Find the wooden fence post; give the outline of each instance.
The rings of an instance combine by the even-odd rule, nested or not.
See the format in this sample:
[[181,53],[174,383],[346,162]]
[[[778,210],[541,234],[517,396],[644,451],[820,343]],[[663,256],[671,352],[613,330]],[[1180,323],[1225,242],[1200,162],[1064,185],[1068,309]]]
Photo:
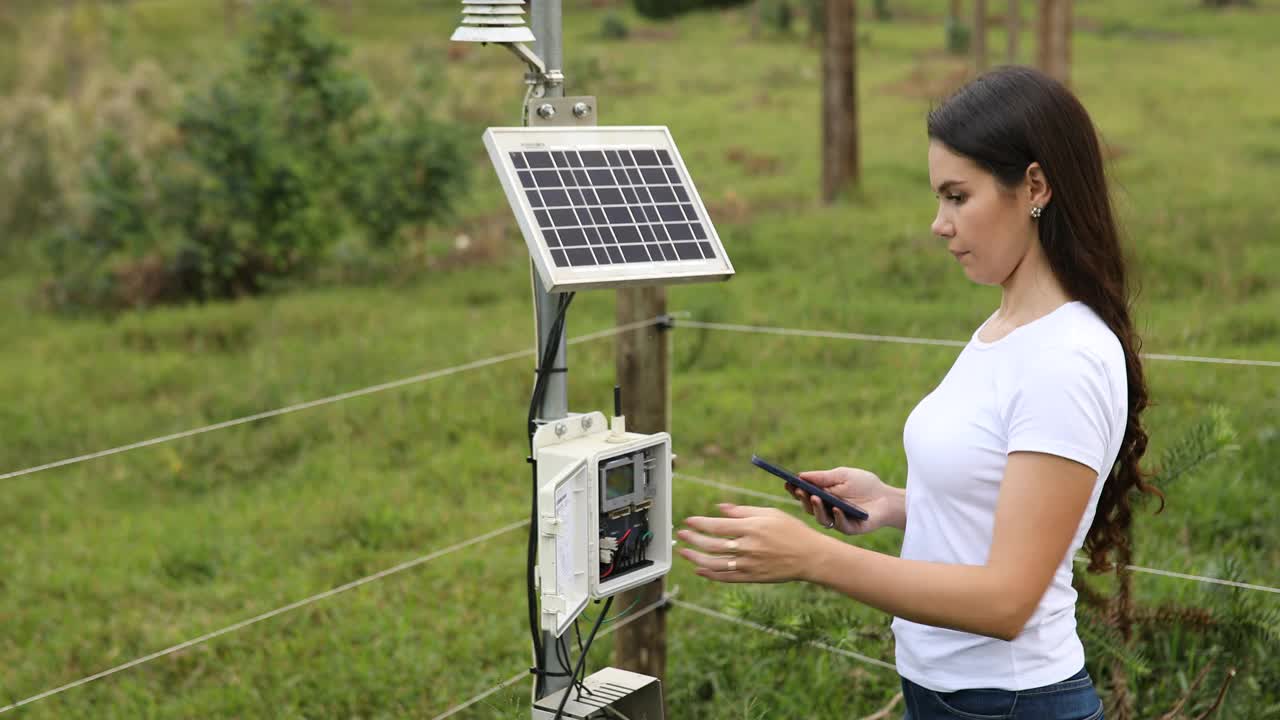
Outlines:
[[829,205],[834,203],[840,191],[847,185],[858,186],[860,182],[860,152],[858,135],[856,41],[856,0],[824,0],[825,20],[822,58],[822,203]]
[[1072,0],[1039,0],[1037,64],[1041,70],[1065,85],[1069,84],[1070,76],[1072,29]]
[[1021,30],[1020,7],[1020,0],[1009,0],[1006,22],[1007,30],[1007,40],[1006,63],[1012,65],[1018,63],[1019,49],[1019,38]]
[[986,0],[974,0],[974,12],[972,36],[972,44],[975,72],[980,74],[988,69],[987,36],[987,7]]
[[[616,347],[616,378],[621,388],[622,406],[629,432],[652,433],[670,430],[669,353],[669,333],[667,327],[654,324],[619,334]],[[665,608],[660,608],[620,628],[615,634],[615,666],[657,678],[665,683],[666,653],[667,646]],[[617,290],[616,319],[619,325],[643,321],[666,314],[666,294],[663,286],[634,287]],[[659,579],[619,595],[613,606],[619,611],[632,606],[645,607],[661,601],[664,591],[664,581]]]

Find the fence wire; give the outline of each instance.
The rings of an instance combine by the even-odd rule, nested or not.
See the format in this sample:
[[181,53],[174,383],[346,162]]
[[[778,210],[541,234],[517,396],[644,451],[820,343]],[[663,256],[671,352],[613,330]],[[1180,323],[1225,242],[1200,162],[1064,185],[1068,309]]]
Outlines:
[[[968,345],[967,341],[829,331],[766,326],[720,323],[681,319],[678,326],[713,330],[814,338],[851,340],[872,342],[960,347]],[[1280,367],[1280,361],[1241,359],[1171,354],[1141,353],[1142,358],[1155,360],[1264,367]]]
[[[0,481],[74,464],[359,397],[535,355],[534,349],[526,349],[293,405],[88,454],[1,474]],[[417,566],[528,525],[529,520],[522,520],[373,574],[95,674],[1,707],[1,714],[193,646]],[[877,342],[956,347],[965,347],[965,341],[703,322],[681,318],[680,326],[726,331]],[[792,640],[799,640],[791,634],[668,596],[662,600],[638,611],[602,633],[602,637],[669,603],[714,618]],[[1279,594],[1280,588],[1131,565],[1131,571]],[[1280,361],[1257,360],[1145,353],[1147,359],[1263,367],[1280,367]],[[518,682],[528,672],[524,670],[432,719],[443,720]],[[778,504],[780,499],[763,492],[676,472],[676,477],[717,489],[749,495]],[[568,344],[579,344],[664,322],[667,318],[657,317],[569,339]],[[872,665],[895,670],[891,663],[817,641],[804,641],[807,645]]]
[[838,647],[816,640],[802,640],[794,634],[737,617],[706,607],[678,599],[671,599],[672,604],[677,607],[684,608],[723,621],[729,622],[761,632],[794,641],[800,641],[809,646],[861,662],[879,667],[896,671],[896,666],[891,663],[853,651]]
[[[498,684],[432,718],[432,720],[443,720],[474,705],[516,683],[521,679],[530,676],[530,671],[522,670]],[[608,628],[598,634],[598,637],[604,637],[657,610],[676,602],[675,597],[678,592],[677,588],[666,594],[658,601],[642,608]]]
[[[494,365],[520,358],[534,356],[535,350],[530,348],[396,380],[230,420],[87,454],[6,473],[0,475],[0,481],[113,455],[266,419],[402,387]],[[666,318],[656,317],[569,339],[568,344],[573,345],[607,337],[664,322]]]
[[239,622],[221,629],[164,649],[148,655],[30,697],[0,708],[0,714],[49,697],[148,662],[203,643],[226,634],[314,603],[360,586],[421,565],[528,525],[529,520],[525,519],[497,529],[323,592]]
[[[1255,591],[1280,594],[1280,587],[1276,587],[1164,570],[1134,565],[1126,565],[1127,569],[1134,572],[1170,577]],[[755,497],[764,500],[777,507],[786,508],[795,506],[793,501],[784,500],[782,495],[774,495],[739,486],[677,472],[673,473],[674,477],[690,481],[704,486]],[[1087,562],[1088,558],[1077,556],[1075,562]]]

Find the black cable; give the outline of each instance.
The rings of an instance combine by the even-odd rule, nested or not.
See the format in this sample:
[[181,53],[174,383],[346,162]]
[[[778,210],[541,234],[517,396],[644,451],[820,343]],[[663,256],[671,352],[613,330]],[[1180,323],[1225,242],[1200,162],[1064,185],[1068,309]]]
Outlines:
[[[566,634],[557,638],[555,644],[556,654],[563,667],[567,669],[572,667],[572,663],[567,642],[567,631]],[[575,678],[570,676],[571,687],[576,685],[581,693],[585,686]],[[544,676],[561,676],[569,674],[567,673],[548,673]]]
[[[583,644],[581,632],[580,631],[578,619],[575,618],[573,628],[580,655],[586,655],[586,649]],[[578,685],[580,694],[584,692],[591,694],[583,682],[579,681]]]
[[[575,677],[584,670],[588,652],[591,647],[604,618],[610,610],[613,600],[613,595],[606,600],[603,609],[595,621],[576,665],[571,674]],[[563,716],[563,710],[570,693],[566,688],[553,720],[560,720]]]
[[536,595],[536,584],[537,520],[537,468],[533,450],[533,436],[536,430],[536,418],[545,397],[547,382],[564,333],[566,313],[575,294],[569,293],[559,295],[556,317],[547,335],[547,346],[541,349],[528,415],[527,426],[530,450],[529,455],[532,477],[530,527],[527,542],[527,559],[526,582],[529,627],[534,651],[534,663],[535,685],[537,694],[541,695],[545,688],[545,677],[551,674],[561,676],[565,673],[548,673],[545,667],[538,620],[538,603]]
[[[566,669],[572,667],[569,650],[567,642],[567,630],[565,635],[558,638],[557,647],[557,654]],[[585,685],[577,678],[571,676],[571,686],[576,686],[580,694],[586,690]]]

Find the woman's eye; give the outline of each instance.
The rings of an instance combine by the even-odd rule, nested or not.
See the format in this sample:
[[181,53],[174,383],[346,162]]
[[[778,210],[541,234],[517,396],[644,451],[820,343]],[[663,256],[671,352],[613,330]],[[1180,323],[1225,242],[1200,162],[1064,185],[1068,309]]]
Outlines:
[[948,200],[954,203],[959,204],[963,202],[965,198],[963,195],[953,194],[946,196]]

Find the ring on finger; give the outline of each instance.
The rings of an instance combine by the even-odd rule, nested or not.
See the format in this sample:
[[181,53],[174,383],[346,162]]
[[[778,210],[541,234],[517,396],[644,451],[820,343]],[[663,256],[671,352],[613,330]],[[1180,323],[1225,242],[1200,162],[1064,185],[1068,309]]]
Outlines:
[[827,529],[831,529],[834,528],[835,522],[834,518],[828,523],[823,526],[827,528]]
[[737,567],[737,559],[730,558],[727,562],[727,571],[732,572],[736,571]]
[[726,544],[726,549],[728,553],[732,554],[736,554],[740,548],[738,540],[736,539],[729,539]]

